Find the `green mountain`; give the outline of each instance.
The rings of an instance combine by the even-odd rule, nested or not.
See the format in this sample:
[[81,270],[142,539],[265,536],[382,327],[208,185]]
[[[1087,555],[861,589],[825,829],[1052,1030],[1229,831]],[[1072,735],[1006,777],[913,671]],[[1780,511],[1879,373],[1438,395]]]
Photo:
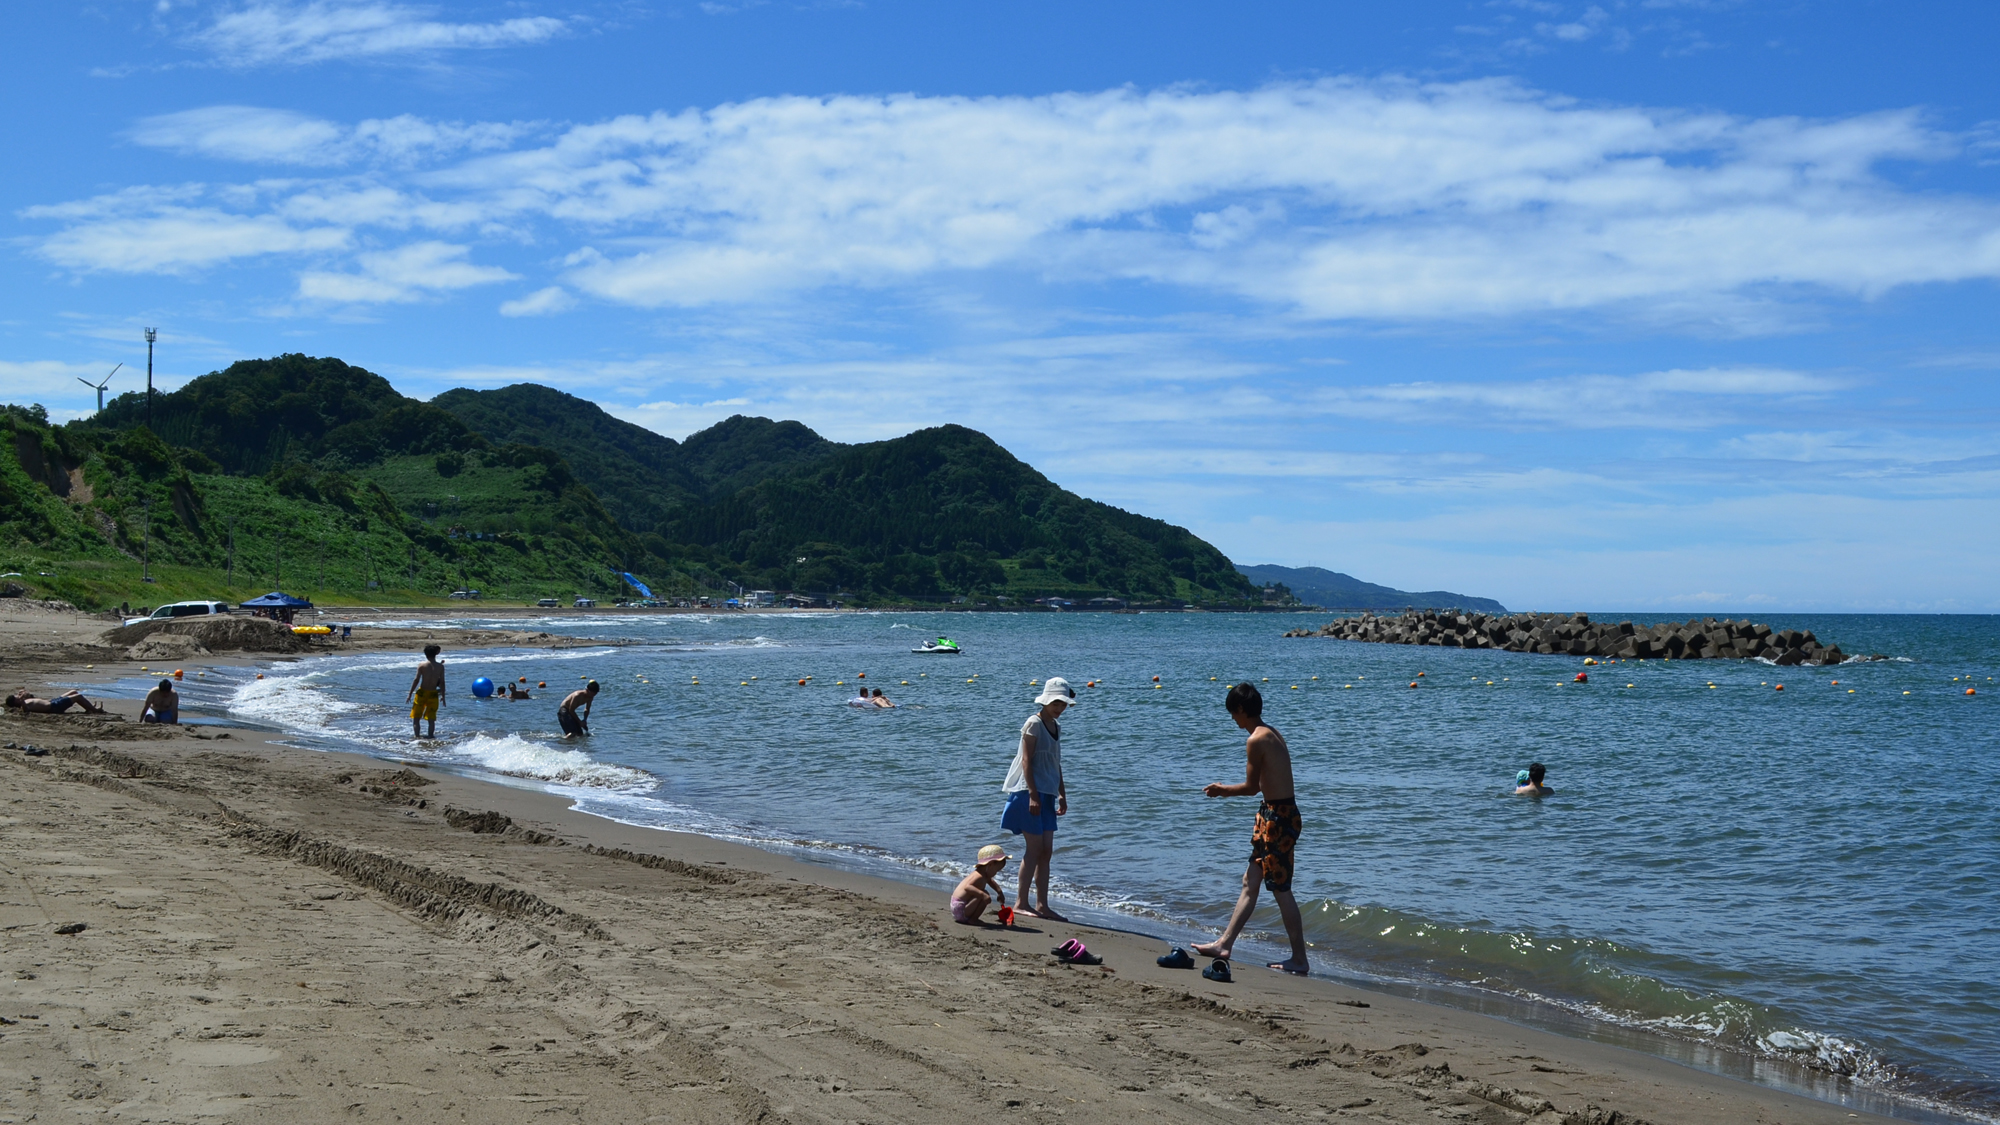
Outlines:
[[678,443],[616,419],[587,401],[539,386],[519,385],[492,391],[451,390],[433,401],[485,437],[546,445],[559,451],[655,557],[688,560],[741,585],[855,599],[938,601],[954,598],[1116,597],[1127,601],[1245,604],[1254,593],[1220,552],[1184,529],[1085,499],[1062,489],[978,432],[952,425],[881,442],[849,446],[827,440],[798,422],[735,416]]
[[678,443],[609,416],[593,404],[537,385],[448,392],[429,404],[402,396],[379,376],[335,359],[290,355],[238,362],[147,403],[142,393],[122,394],[93,419],[52,427],[39,408],[7,407],[0,427],[0,568],[32,572],[36,587],[86,606],[242,593],[229,583],[288,586],[327,600],[418,601],[470,586],[507,599],[616,595],[625,589],[616,572],[633,571],[663,594],[719,593],[734,587],[806,592],[863,605],[1108,597],[1143,603],[1250,604],[1255,591],[1220,552],[1185,530],[1064,491],[980,433],[952,425],[861,446],[831,442],[798,423],[737,416]]
[[1242,574],[1260,586],[1285,585],[1302,602],[1331,609],[1350,610],[1385,610],[1457,608],[1492,614],[1506,614],[1506,609],[1497,601],[1443,591],[1409,592],[1362,581],[1351,576],[1317,567],[1294,568],[1265,564],[1237,567]]

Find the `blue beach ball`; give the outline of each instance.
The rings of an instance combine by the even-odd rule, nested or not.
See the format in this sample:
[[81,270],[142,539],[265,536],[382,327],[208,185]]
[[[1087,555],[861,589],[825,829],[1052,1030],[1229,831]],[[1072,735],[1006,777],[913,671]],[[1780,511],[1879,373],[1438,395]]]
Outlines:
[[472,684],[472,691],[475,696],[482,699],[491,697],[494,691],[494,683],[488,678],[483,676],[473,679]]

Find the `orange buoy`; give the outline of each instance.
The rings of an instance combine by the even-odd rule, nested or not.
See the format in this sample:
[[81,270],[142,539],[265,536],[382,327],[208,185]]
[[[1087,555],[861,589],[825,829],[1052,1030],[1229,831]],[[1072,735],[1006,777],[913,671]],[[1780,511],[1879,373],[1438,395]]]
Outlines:
[[519,677],[517,682],[522,683],[526,683],[527,681],[525,676],[521,676],[523,677]]
[[1410,688],[1415,688],[1419,687],[1418,682],[1413,680],[1409,685]]
[[260,673],[256,675],[256,679],[260,680],[265,678],[264,674]]
[[1418,676],[1421,678],[1425,677],[1428,674],[1424,672],[1419,672]]
[[866,672],[861,672],[857,674],[857,679],[866,679]]
[[1160,681],[1160,676],[1154,675],[1151,680],[1156,683]]
[[1784,685],[1780,683],[1780,684],[1775,685],[1775,690],[1780,691],[1784,690]]
[[1574,682],[1583,683],[1588,683],[1588,673],[1579,671],[1574,678]]
[[184,678],[182,669],[175,669],[172,675],[175,680],[181,680]]
[[1970,696],[1975,695],[1976,693],[1975,689],[1968,687],[1965,691],[1965,695]]
[[547,686],[546,681],[539,681],[536,685],[540,688],[546,688]]

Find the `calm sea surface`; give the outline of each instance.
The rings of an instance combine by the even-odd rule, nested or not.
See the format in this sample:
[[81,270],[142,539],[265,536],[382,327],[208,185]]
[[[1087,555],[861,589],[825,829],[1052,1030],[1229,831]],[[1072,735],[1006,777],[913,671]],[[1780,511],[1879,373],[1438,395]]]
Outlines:
[[[192,702],[283,727],[318,745],[346,745],[531,780],[576,796],[583,809],[620,820],[745,839],[930,882],[958,870],[999,833],[1000,785],[1039,679],[1064,675],[1083,696],[1062,723],[1071,811],[1058,834],[1057,895],[1091,917],[1168,935],[1226,920],[1245,863],[1254,799],[1205,800],[1203,783],[1242,778],[1242,738],[1221,706],[1230,682],[1256,682],[1292,748],[1305,821],[1296,883],[1319,970],[1662,1051],[1689,1061],[1920,1117],[1924,1107],[2000,1121],[2000,682],[2000,618],[1835,615],[1758,618],[1893,660],[1821,670],[1732,661],[1638,662],[1591,668],[1588,685],[1571,683],[1582,659],[1280,638],[1282,630],[1324,617],[1213,615],[847,615],[546,619],[549,631],[633,638],[635,648],[446,654],[452,690],[437,745],[412,747],[403,703],[413,659],[367,656],[274,667],[263,682],[220,671],[192,689]],[[604,682],[586,754],[557,744],[553,697],[589,676]],[[550,685],[529,703],[470,699],[473,676]],[[1515,770],[1541,760],[1558,795],[1539,801],[1509,797]],[[867,713],[845,706],[862,672],[902,707]],[[915,656],[910,647],[943,631],[964,643],[961,657]],[[1252,929],[1283,938],[1269,901]]]

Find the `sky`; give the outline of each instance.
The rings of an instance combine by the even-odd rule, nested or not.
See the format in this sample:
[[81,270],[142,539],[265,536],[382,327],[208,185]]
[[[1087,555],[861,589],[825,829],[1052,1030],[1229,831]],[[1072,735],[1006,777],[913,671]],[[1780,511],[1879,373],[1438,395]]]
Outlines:
[[1522,608],[1711,615],[1784,611],[2000,612],[2000,51],[2000,5],[1792,0],[1406,0],[1400,3],[1029,3],[272,0],[101,0],[15,10],[1,39],[0,397],[85,417],[107,372],[112,394],[144,387],[144,327],[158,327],[155,384],[168,390],[236,360],[292,352],[341,357],[415,396],[539,381],[676,439],[737,413],[798,420],[839,441],[874,441],[949,422],[980,429],[1068,489],[1190,528],[1239,562],[1322,566],[1404,589],[1450,589]]

